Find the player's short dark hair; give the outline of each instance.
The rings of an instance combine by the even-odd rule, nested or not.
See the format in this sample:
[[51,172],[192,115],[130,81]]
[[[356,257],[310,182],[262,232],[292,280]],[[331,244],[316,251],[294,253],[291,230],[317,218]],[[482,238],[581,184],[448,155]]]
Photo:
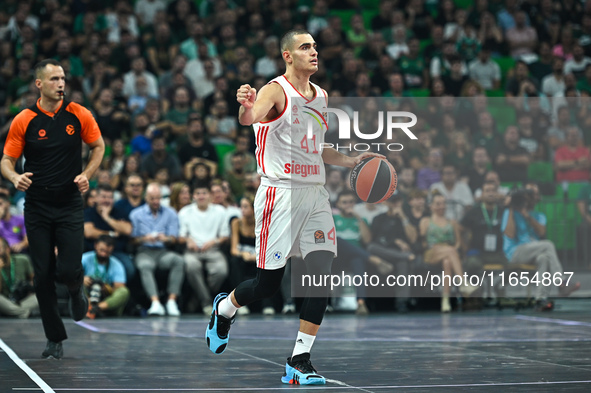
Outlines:
[[35,78],[37,79],[41,79],[43,71],[44,71],[47,65],[61,66],[61,65],[57,60],[53,59],[46,59],[41,61],[34,66],[34,70]]
[[295,35],[310,34],[306,29],[300,29],[302,28],[299,29],[294,29],[290,30],[283,35],[280,42],[280,48],[281,52],[291,49],[293,43]]
[[96,239],[95,244],[101,243],[101,242],[106,244],[109,247],[114,247],[115,241],[114,243],[114,238],[109,235],[104,234],[102,235],[101,235]]

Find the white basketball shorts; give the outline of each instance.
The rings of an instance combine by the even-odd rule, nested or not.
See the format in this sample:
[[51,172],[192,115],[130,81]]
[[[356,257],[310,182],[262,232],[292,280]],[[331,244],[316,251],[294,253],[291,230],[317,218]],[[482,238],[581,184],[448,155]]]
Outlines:
[[332,252],[336,255],[336,234],[330,205],[328,192],[321,186],[291,189],[260,185],[257,191],[254,206],[256,222],[256,245],[257,267],[269,270],[275,270],[285,266],[287,259],[292,256],[301,255],[304,259],[309,252],[322,250]]

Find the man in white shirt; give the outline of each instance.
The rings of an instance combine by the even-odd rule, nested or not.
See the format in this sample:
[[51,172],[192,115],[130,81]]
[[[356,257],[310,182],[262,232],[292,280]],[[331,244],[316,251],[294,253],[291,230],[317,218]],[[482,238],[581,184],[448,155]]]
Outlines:
[[151,97],[159,97],[158,82],[154,74],[146,71],[146,63],[144,57],[136,57],[132,62],[130,71],[124,75],[123,80],[124,81],[123,88],[123,95],[128,98],[132,96],[138,95],[136,84],[138,78],[143,76],[147,83],[147,94]]
[[501,74],[499,65],[495,62],[490,60],[490,49],[484,45],[479,53],[478,58],[469,63],[469,74],[470,78],[476,81],[486,90],[496,89],[500,88]]
[[457,180],[457,170],[454,165],[447,164],[443,166],[442,175],[442,181],[435,183],[430,187],[430,191],[437,190],[446,198],[447,205],[445,214],[446,218],[458,221],[462,219],[466,210],[474,204],[474,200],[470,188],[465,182]]
[[585,56],[584,48],[578,43],[575,43],[573,50],[573,59],[567,60],[564,67],[564,71],[565,75],[571,73],[573,73],[577,79],[582,79],[584,76],[585,69],[588,64],[591,64],[591,58]]
[[564,59],[555,56],[552,63],[553,73],[545,77],[542,81],[542,91],[546,96],[552,97],[559,93],[564,93],[565,88],[564,67]]
[[161,10],[166,11],[167,2],[163,0],[139,0],[135,3],[134,12],[139,18],[142,26],[151,25],[157,12]]
[[[187,246],[184,256],[186,271],[186,276],[191,286],[196,293],[201,303],[204,314],[209,315],[212,311],[212,293],[218,293],[228,274],[228,263],[224,255],[220,250],[220,246],[229,239],[229,225],[224,207],[211,203],[211,192],[208,184],[197,184],[193,192],[193,198],[195,202],[181,209],[179,213],[180,237],[185,241]],[[207,282],[205,278],[204,271],[207,271]]]

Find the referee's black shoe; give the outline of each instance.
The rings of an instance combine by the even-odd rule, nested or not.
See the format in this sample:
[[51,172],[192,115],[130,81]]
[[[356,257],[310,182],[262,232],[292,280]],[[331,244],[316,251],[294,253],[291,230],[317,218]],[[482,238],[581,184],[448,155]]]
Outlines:
[[81,321],[85,317],[89,307],[88,300],[81,286],[76,293],[70,293],[70,297],[69,306],[70,314],[74,321]]
[[61,359],[63,355],[63,349],[62,342],[54,342],[48,339],[46,347],[42,354],[42,357],[46,359]]

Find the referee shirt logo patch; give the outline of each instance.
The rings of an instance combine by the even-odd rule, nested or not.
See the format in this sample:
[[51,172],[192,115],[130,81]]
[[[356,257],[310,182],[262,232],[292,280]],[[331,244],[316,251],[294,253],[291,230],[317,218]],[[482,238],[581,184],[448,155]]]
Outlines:
[[44,129],[40,129],[38,133],[40,138],[42,138],[46,136],[46,131]]
[[325,243],[325,236],[323,231],[319,230],[316,230],[314,234],[315,243],[317,244],[321,243]]
[[75,129],[73,125],[67,125],[66,127],[66,131],[68,135],[73,135],[75,131]]

